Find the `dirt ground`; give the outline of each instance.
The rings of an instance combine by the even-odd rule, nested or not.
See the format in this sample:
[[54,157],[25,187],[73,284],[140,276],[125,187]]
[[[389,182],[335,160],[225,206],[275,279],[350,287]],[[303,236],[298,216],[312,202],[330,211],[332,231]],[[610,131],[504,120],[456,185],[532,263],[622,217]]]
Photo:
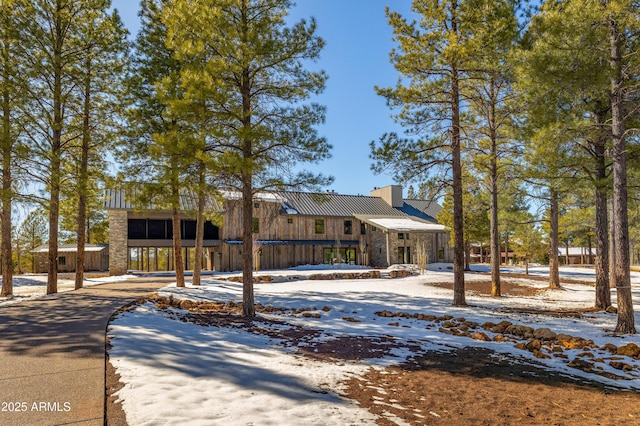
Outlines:
[[[381,416],[378,425],[385,426],[398,424],[391,419],[396,418],[410,425],[632,425],[640,424],[640,393],[610,389],[598,383],[570,377],[541,368],[527,360],[504,356],[479,347],[467,347],[453,352],[418,352],[410,362],[381,371],[372,369],[366,376],[348,381],[345,396],[356,401],[363,407]],[[307,337],[317,331],[299,329],[276,335],[288,346],[298,346],[300,354],[328,362],[381,357],[389,350],[389,342],[379,338],[343,337],[312,345]],[[118,377],[109,363],[107,370],[107,424],[115,426],[126,425],[124,414],[119,406],[110,395],[119,388]],[[223,315],[187,314],[180,319],[202,325],[237,326],[244,320]],[[516,281],[502,280],[502,293],[525,295],[531,288],[519,286]],[[490,295],[490,281],[467,283],[467,290]],[[253,332],[265,332],[261,327],[245,321],[243,326]]]

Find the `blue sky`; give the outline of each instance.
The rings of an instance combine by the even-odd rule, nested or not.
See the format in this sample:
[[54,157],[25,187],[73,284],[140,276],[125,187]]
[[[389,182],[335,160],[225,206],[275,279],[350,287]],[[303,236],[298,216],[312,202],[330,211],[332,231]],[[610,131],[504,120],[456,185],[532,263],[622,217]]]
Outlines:
[[[332,158],[317,165],[313,164],[304,167],[312,171],[334,176],[334,184],[329,188],[343,194],[359,194],[368,195],[373,188],[393,184],[391,177],[386,175],[376,175],[370,170],[369,143],[388,131],[402,131],[390,117],[391,112],[383,99],[375,93],[374,86],[393,86],[399,76],[389,61],[389,53],[392,47],[391,30],[385,18],[386,5],[406,15],[410,13],[411,0],[298,0],[296,6],[290,12],[292,18],[297,20],[314,16],[318,24],[318,35],[325,39],[326,46],[322,53],[318,66],[326,71],[329,77],[325,91],[313,100],[327,106],[326,124],[319,128],[321,134],[333,145]],[[113,7],[117,8],[131,33],[135,34],[139,27],[138,14],[139,2],[130,0],[112,0]]]

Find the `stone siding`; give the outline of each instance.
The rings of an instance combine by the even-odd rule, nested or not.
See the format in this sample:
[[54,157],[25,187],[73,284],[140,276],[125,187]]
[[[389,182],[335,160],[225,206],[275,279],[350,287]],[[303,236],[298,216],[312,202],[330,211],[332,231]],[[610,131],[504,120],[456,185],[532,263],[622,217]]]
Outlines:
[[123,275],[127,273],[128,265],[128,212],[125,210],[109,210],[109,271],[110,275]]

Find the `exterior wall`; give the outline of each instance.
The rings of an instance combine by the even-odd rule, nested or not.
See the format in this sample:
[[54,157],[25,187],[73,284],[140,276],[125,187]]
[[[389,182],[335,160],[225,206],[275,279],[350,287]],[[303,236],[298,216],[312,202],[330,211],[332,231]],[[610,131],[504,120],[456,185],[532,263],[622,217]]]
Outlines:
[[[361,222],[353,217],[320,217],[282,214],[280,204],[271,202],[255,202],[252,216],[258,219],[259,226],[259,232],[254,235],[256,239],[268,241],[327,241],[319,244],[275,245],[264,245],[260,248],[259,268],[264,269],[286,268],[306,264],[319,264],[324,262],[324,248],[351,248],[355,250],[356,264],[364,261],[359,245],[361,241],[371,247],[367,234],[361,234]],[[242,236],[241,222],[242,212],[240,202],[228,202],[224,219],[224,226],[221,231],[222,240],[241,240]],[[242,266],[241,261],[242,245],[235,245],[223,244],[221,251],[221,270],[239,270]],[[316,233],[316,219],[324,220],[324,233]],[[345,221],[351,221],[351,234],[345,234]],[[346,240],[350,244],[343,244]]]
[[[85,252],[85,271],[90,272],[107,271],[109,268],[109,259],[106,250],[98,252],[93,251],[89,252]],[[75,272],[75,270],[77,255],[75,252],[61,252],[58,256],[59,261],[58,268],[58,272]],[[48,272],[48,253],[36,253],[36,273],[44,273]],[[60,259],[64,259],[64,263],[60,265]]]
[[128,211],[124,210],[109,210],[109,271],[110,275],[123,275],[127,273],[128,265]]

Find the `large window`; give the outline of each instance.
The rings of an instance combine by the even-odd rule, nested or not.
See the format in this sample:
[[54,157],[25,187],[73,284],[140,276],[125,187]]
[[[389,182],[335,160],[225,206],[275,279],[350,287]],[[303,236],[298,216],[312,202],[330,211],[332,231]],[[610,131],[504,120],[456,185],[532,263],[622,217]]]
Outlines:
[[316,219],[315,222],[315,233],[318,234],[324,234],[324,220],[322,219]]
[[356,256],[356,248],[323,248],[323,264],[339,264],[344,263],[351,264],[355,264]]
[[344,223],[344,234],[347,235],[351,235],[353,232],[353,227],[352,220],[345,220]]
[[[128,219],[128,238],[139,240],[169,240],[173,238],[173,233],[172,220],[142,219]],[[196,236],[196,221],[190,220],[181,220],[181,235],[182,239],[193,240]],[[204,240],[215,240],[219,239],[219,228],[208,221],[204,224]]]

